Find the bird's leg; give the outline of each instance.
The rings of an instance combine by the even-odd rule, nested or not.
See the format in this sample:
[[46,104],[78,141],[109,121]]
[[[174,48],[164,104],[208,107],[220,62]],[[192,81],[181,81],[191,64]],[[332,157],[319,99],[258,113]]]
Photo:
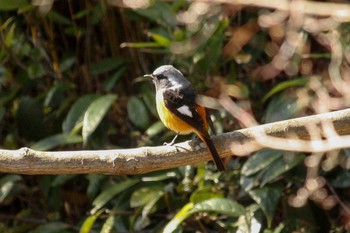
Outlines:
[[175,144],[175,140],[176,140],[179,134],[179,132],[177,132],[175,136],[170,143],[164,142],[164,145],[171,146],[173,146]]

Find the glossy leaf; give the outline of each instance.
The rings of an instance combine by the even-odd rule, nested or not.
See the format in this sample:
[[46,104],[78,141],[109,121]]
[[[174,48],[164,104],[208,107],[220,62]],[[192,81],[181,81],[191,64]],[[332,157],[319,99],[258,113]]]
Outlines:
[[190,201],[193,203],[199,203],[209,199],[218,198],[222,198],[224,197],[222,193],[216,193],[212,192],[211,188],[210,187],[206,187],[204,188],[195,190],[191,195],[190,197]]
[[86,111],[86,110],[92,102],[98,98],[98,95],[94,94],[90,94],[81,97],[76,101],[70,109],[62,125],[62,129],[64,133],[69,133],[78,125],[83,122],[84,115]]
[[21,180],[21,176],[17,175],[5,175],[5,176],[0,178],[0,204],[9,196],[15,187],[17,181]]
[[257,152],[249,157],[248,159],[244,164],[241,171],[243,175],[248,176],[252,175],[263,169],[264,169],[269,166],[272,162],[279,158],[283,156],[283,155],[282,151],[272,150],[268,149],[264,149]]
[[106,189],[96,197],[92,204],[94,207],[91,211],[92,214],[96,213],[99,209],[100,209],[109,201],[119,193],[124,191],[131,187],[139,182],[139,180],[135,179],[127,179],[129,180],[122,181],[118,183],[113,185]]
[[50,150],[56,147],[61,146],[72,144],[82,143],[83,142],[83,138],[81,136],[70,134],[66,134],[62,133],[64,134],[59,134],[48,137],[41,140],[31,146],[32,149],[40,151]]
[[267,219],[269,229],[272,225],[272,221],[275,214],[276,209],[280,201],[280,198],[282,193],[283,187],[279,186],[272,186],[268,187],[265,187],[257,189],[251,190],[250,189],[249,194],[260,207],[263,211]]
[[163,231],[163,233],[170,233],[174,232],[183,221],[192,215],[193,214],[189,212],[193,209],[194,205],[192,202],[188,203],[184,206],[181,209],[171,220],[165,227]]
[[79,233],[90,233],[92,229],[93,225],[100,215],[104,212],[105,212],[105,209],[102,209],[98,211],[94,214],[88,217],[83,223],[79,231]]
[[289,153],[281,157],[273,162],[263,175],[262,181],[262,185],[264,185],[269,182],[273,180],[284,173],[290,170],[299,164],[304,161],[305,157],[303,154],[297,154]]
[[128,100],[127,109],[129,118],[134,125],[142,129],[146,129],[149,126],[150,122],[150,118],[149,113],[146,108],[145,105],[141,99],[135,96],[133,96]]
[[203,212],[212,212],[220,214],[229,215],[227,216],[237,217],[245,213],[245,210],[243,206],[236,202],[232,200],[225,198],[211,198],[213,199],[208,199],[198,203],[194,205],[190,212],[190,213]]
[[163,195],[164,192],[162,187],[160,186],[155,186],[153,187],[145,187],[137,190],[132,193],[130,201],[130,206],[134,208],[146,205],[160,195]]
[[91,103],[87,109],[84,116],[83,123],[83,128],[82,133],[84,144],[85,146],[87,143],[89,138],[101,122],[104,117],[109,109],[118,97],[115,95],[106,95],[98,98]]
[[262,102],[264,102],[271,97],[276,94],[286,89],[291,87],[302,86],[307,85],[305,84],[309,81],[308,80],[307,78],[297,78],[299,79],[294,79],[282,82],[275,86],[263,97]]
[[289,96],[276,96],[275,98],[271,100],[266,111],[265,121],[268,123],[289,119],[297,115],[297,114],[300,109],[298,107],[297,102],[295,97]]

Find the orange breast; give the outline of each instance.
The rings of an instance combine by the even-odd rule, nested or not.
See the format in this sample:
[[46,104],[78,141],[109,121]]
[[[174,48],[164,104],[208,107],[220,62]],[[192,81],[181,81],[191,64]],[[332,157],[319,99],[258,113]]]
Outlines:
[[[196,131],[194,128],[182,120],[166,108],[166,107],[163,100],[163,94],[158,92],[156,97],[157,99],[157,110],[160,118],[166,127],[177,133],[184,134],[188,134]],[[206,131],[208,128],[208,124],[206,118],[206,112],[205,108],[201,106],[197,106],[196,109],[199,114],[204,121],[204,126]]]

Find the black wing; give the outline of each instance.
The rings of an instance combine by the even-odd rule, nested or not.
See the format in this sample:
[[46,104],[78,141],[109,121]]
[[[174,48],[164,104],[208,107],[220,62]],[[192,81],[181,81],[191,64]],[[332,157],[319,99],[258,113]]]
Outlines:
[[[205,137],[209,137],[209,135],[205,128],[203,120],[199,114],[196,110],[196,105],[197,105],[195,101],[196,96],[195,92],[190,90],[186,93],[181,93],[183,92],[176,90],[168,89],[163,93],[163,97],[165,105],[168,109],[182,120],[193,127],[198,131]],[[183,106],[187,106],[190,112],[191,112],[191,116],[181,113],[178,109],[182,107]]]

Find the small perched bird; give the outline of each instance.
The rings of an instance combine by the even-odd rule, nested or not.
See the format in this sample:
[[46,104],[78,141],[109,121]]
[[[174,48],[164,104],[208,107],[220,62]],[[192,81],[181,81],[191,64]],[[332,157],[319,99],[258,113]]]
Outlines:
[[196,91],[190,82],[186,79],[182,73],[171,65],[164,65],[157,68],[151,75],[145,75],[145,77],[151,77],[156,89],[156,102],[157,110],[161,120],[165,126],[175,132],[176,132],[176,135],[170,144],[174,144],[175,140],[179,134],[188,134],[193,132],[197,134],[200,139],[205,143],[212,156],[218,170],[221,171],[225,171],[225,167],[208,132],[209,121],[208,121],[209,117],[205,107],[201,106],[196,103]]

